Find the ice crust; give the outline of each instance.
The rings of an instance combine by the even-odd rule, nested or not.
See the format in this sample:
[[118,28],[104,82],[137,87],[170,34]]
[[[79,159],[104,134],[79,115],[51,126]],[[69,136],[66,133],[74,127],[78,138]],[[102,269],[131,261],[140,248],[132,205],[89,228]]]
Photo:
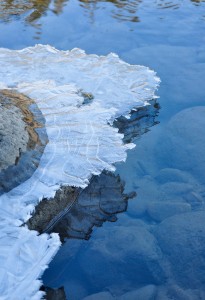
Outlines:
[[[115,54],[110,54],[106,56],[88,55],[80,49],[74,49],[70,51],[60,51],[50,46],[36,45],[38,46],[18,50],[0,49],[0,60],[1,64],[0,79],[0,86],[9,89],[14,89],[34,99],[46,120],[46,128],[49,141],[44,151],[38,168],[29,179],[0,198],[0,277],[0,299],[40,299],[42,295],[38,290],[40,283],[38,279],[60,246],[58,235],[39,235],[35,232],[19,226],[28,219],[36,204],[44,197],[53,197],[61,185],[66,185],[86,188],[92,175],[98,175],[105,169],[111,171],[115,170],[113,164],[126,159],[126,150],[133,148],[134,144],[123,144],[123,135],[118,133],[117,129],[111,126],[114,119],[121,115],[128,116],[131,109],[148,105],[148,101],[154,98],[154,94],[159,82],[154,72],[143,66],[130,65],[124,62]],[[85,105],[82,91],[93,94],[94,98],[89,104]]]

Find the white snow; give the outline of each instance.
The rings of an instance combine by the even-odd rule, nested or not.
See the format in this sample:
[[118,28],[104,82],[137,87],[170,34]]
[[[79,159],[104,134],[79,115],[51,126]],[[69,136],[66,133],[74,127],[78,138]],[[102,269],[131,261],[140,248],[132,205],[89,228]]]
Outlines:
[[[0,78],[0,86],[14,89],[34,99],[46,119],[46,128],[49,141],[42,156],[39,166],[33,175],[26,181],[6,194],[0,196],[0,275],[2,279],[0,287],[0,299],[38,299],[43,295],[38,292],[40,282],[37,280],[58,249],[60,244],[57,236],[38,235],[24,227],[18,227],[28,219],[36,204],[44,197],[53,197],[57,189],[62,185],[67,185],[85,188],[93,174],[100,174],[103,169],[114,170],[114,163],[126,160],[126,150],[133,148],[133,144],[123,144],[122,140],[123,136],[116,129],[111,126],[114,119],[121,115],[128,115],[131,109],[147,105],[149,100],[154,99],[154,93],[159,83],[154,71],[142,66],[130,65],[124,62],[115,54],[110,54],[106,56],[88,55],[80,49],[74,49],[70,51],[60,51],[50,46],[37,45],[37,46],[17,51],[5,49],[0,49],[0,61],[1,65]],[[94,98],[88,105],[83,104],[84,99],[81,95],[81,91],[93,94]],[[19,267],[13,269],[14,264]]]

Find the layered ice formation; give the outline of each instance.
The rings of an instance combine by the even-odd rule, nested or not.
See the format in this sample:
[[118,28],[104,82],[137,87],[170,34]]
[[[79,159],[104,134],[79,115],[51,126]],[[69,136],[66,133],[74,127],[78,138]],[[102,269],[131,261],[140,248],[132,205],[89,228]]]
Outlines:
[[5,49],[0,49],[0,60],[1,64],[0,79],[0,89],[13,90],[23,94],[35,101],[45,119],[45,124],[49,142],[46,146],[38,167],[31,177],[12,190],[0,196],[0,299],[40,299],[43,295],[38,290],[41,284],[38,279],[60,246],[59,238],[56,233],[50,236],[32,231],[21,225],[28,220],[37,203],[44,198],[51,198],[61,186],[72,186],[85,188],[93,175],[98,175],[104,170],[113,171],[115,162],[125,161],[127,149],[133,148],[135,144],[123,142],[123,134],[118,133],[118,129],[112,126],[114,120],[122,115],[128,118],[131,109],[148,105],[148,101],[154,98],[154,94],[159,82],[154,72],[146,67],[130,65],[124,62],[115,54],[110,54],[106,56],[88,55],[80,49],[74,49],[70,51],[60,51],[48,46],[39,45],[18,51]]

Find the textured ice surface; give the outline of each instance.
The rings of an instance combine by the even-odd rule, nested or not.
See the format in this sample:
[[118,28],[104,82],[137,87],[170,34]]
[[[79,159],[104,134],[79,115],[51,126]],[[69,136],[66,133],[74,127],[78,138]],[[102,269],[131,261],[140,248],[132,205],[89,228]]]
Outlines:
[[[117,129],[111,126],[115,118],[124,115],[129,117],[130,109],[147,105],[149,100],[154,99],[154,93],[159,81],[154,72],[143,66],[132,66],[124,62],[114,53],[107,56],[87,55],[82,50],[76,49],[69,51],[59,51],[49,46],[39,45],[18,51],[0,49],[0,60],[1,64],[0,81],[1,87],[14,89],[30,97],[36,102],[46,121],[46,128],[49,141],[42,156],[39,166],[32,176],[26,181],[6,194],[0,196],[0,228],[2,228],[0,239],[1,258],[0,259],[2,284],[0,286],[0,295],[5,299],[38,299],[42,296],[36,292],[39,287],[39,281],[35,281],[40,275],[59,247],[59,242],[56,234],[49,238],[44,235],[39,236],[23,227],[18,226],[28,219],[36,204],[44,197],[53,197],[57,189],[62,185],[70,185],[83,188],[87,186],[92,175],[98,175],[105,169],[110,171],[114,170],[113,164],[119,161],[126,161],[126,149],[130,149],[135,145],[122,143],[123,135],[118,133]],[[91,93],[94,98],[89,104],[85,105],[83,96],[84,92]],[[14,263],[20,267],[13,269]]]

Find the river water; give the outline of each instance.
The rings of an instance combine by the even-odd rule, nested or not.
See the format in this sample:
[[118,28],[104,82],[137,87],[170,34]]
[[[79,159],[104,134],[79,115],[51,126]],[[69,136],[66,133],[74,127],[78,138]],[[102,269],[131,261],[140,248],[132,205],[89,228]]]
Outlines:
[[[100,228],[94,227],[89,236],[80,235],[67,239],[43,276],[44,284],[53,288],[64,287],[68,299],[76,300],[85,299],[144,299],[205,299],[205,142],[205,2],[185,0],[163,1],[156,0],[138,1],[59,1],[8,1],[0,1],[0,47],[19,49],[39,43],[48,44],[64,50],[79,47],[90,53],[105,55],[111,52],[115,52],[128,63],[145,65],[156,71],[162,82],[158,91],[160,109],[152,123],[148,122],[146,133],[135,139],[136,147],[128,152],[127,162],[117,165],[116,172],[125,183],[125,193],[136,192],[137,196],[128,201],[127,211],[117,215],[118,220],[112,218]],[[114,190],[118,188],[113,181],[110,181]]]

